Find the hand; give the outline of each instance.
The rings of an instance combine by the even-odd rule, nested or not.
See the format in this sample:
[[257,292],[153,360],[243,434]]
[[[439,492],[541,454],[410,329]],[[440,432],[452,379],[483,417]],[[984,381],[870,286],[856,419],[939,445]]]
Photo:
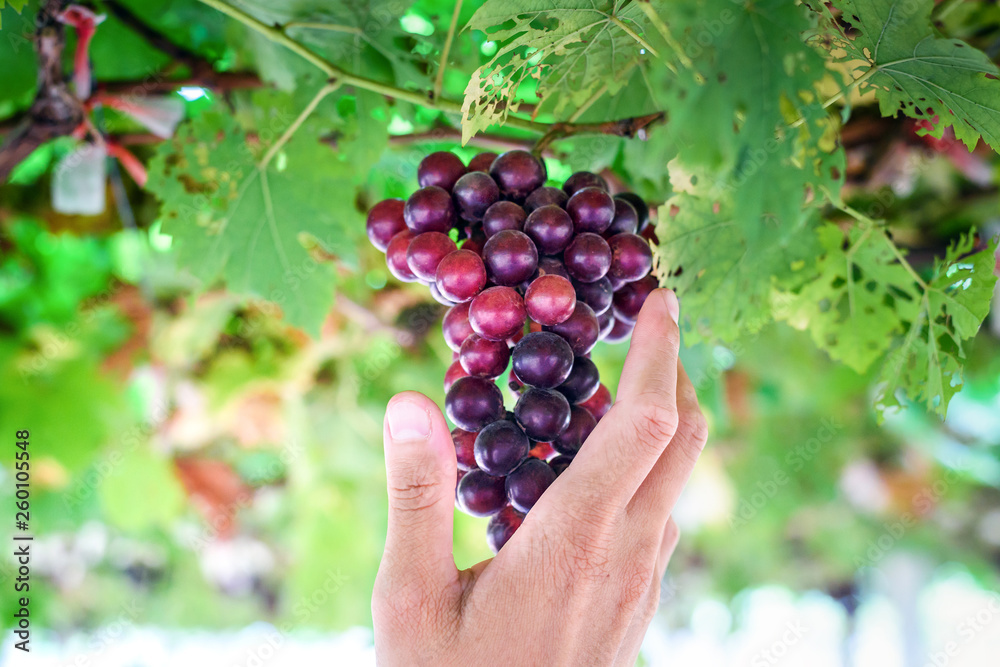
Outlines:
[[384,431],[389,503],[388,535],[374,590],[373,611],[375,648],[379,665],[632,665],[658,605],[660,582],[678,539],[678,529],[669,516],[706,441],[706,425],[689,378],[679,362],[678,302],[673,292],[659,288],[648,297],[639,316],[622,373],[616,402],[587,440],[571,465],[547,490],[496,557],[458,572],[451,552],[456,458],[445,417],[431,400],[413,391],[397,395],[389,403]]

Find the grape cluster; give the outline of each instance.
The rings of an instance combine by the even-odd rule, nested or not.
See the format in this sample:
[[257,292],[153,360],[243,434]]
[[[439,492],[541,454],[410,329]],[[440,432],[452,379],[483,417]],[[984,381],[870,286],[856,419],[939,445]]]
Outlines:
[[[426,283],[435,299],[449,307],[442,325],[445,340],[455,355],[445,375],[446,413],[456,427],[452,432],[459,468],[455,502],[463,512],[490,519],[486,539],[496,553],[510,537],[545,490],[569,465],[585,440],[611,406],[612,399],[589,355],[597,341],[619,342],[629,337],[644,299],[658,285],[651,273],[652,253],[646,238],[650,210],[633,192],[612,196],[604,178],[591,172],[575,172],[560,188],[547,186],[545,164],[528,152],[516,150],[500,154],[480,153],[467,166],[451,152],[434,152],[422,160],[417,171],[420,188],[406,200],[387,198],[369,211],[366,228],[370,242],[385,253],[389,271],[401,281]],[[503,394],[495,381],[511,367],[506,384],[517,400],[512,412],[505,409]]]

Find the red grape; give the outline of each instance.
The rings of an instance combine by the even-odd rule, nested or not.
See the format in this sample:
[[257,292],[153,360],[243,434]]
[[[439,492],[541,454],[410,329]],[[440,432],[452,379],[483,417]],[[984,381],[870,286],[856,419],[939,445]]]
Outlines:
[[514,508],[525,513],[529,511],[556,478],[556,474],[545,461],[535,458],[528,458],[509,474],[506,479],[506,488],[508,499]]
[[513,286],[531,277],[537,269],[538,255],[536,247],[530,238],[522,232],[514,230],[505,230],[495,234],[488,239],[483,251],[483,257],[489,278],[498,285]]
[[599,280],[587,283],[576,281],[572,281],[574,286],[577,298],[590,306],[598,316],[610,310],[613,297],[613,291],[611,285],[611,281],[606,277],[599,278]]
[[599,335],[599,325],[597,317],[589,306],[581,301],[577,301],[574,311],[570,318],[560,324],[544,327],[544,330],[554,332],[567,340],[576,355],[582,356],[590,351],[596,343]]
[[630,324],[634,324],[644,302],[650,293],[658,287],[658,283],[655,277],[648,275],[638,280],[627,284],[615,292],[613,299],[613,306],[616,318]]
[[613,199],[606,191],[595,187],[586,187],[578,191],[570,197],[566,205],[566,210],[572,219],[577,233],[590,232],[599,234],[605,231],[610,225],[613,219],[615,211]]
[[652,252],[648,242],[642,237],[636,234],[622,233],[611,237],[607,242],[612,252],[612,261],[607,273],[610,277],[631,282],[639,280],[648,274],[652,266]]
[[469,321],[474,332],[489,340],[503,341],[512,336],[523,327],[527,317],[522,298],[515,290],[509,287],[498,286],[484,290],[471,301],[469,311]]
[[404,218],[408,228],[417,233],[432,231],[448,233],[457,220],[451,198],[448,192],[440,187],[430,186],[418,190],[406,200],[404,207]]
[[461,347],[459,358],[462,366],[469,375],[490,378],[496,378],[506,370],[511,354],[506,341],[488,341],[475,333],[467,338]]
[[606,238],[621,233],[636,233],[638,229],[638,215],[634,207],[626,200],[619,197],[614,198],[615,213],[611,224],[604,233]]
[[554,449],[561,454],[568,455],[575,455],[597,425],[595,417],[588,410],[575,405],[571,410],[571,415],[569,425],[565,431],[551,443]]
[[469,376],[469,374],[464,368],[458,359],[451,363],[444,376],[444,390],[447,393],[455,381],[460,378]]
[[385,252],[390,241],[394,235],[407,229],[403,215],[404,203],[402,199],[394,198],[381,201],[374,205],[368,214],[366,221],[366,232],[371,243],[380,251]]
[[577,235],[566,249],[563,255],[563,260],[567,270],[571,276],[581,282],[588,283],[597,281],[606,275],[612,262],[612,252],[608,242],[597,234],[586,232]]
[[516,423],[502,418],[486,426],[477,435],[474,446],[475,459],[479,468],[489,474],[500,477],[505,476],[516,468],[521,462],[527,458],[530,450],[530,440]]
[[447,393],[445,402],[447,415],[456,426],[468,431],[478,431],[487,425],[502,418],[505,413],[502,394],[497,386],[490,380],[484,378],[468,376],[456,380]]
[[468,165],[468,172],[478,171],[488,173],[491,165],[498,155],[493,152],[484,152],[478,154],[471,159]]
[[533,210],[528,216],[524,224],[524,231],[536,245],[540,253],[550,255],[559,253],[570,244],[574,236],[574,226],[569,214],[560,207],[553,205],[546,205]]
[[581,171],[573,174],[564,182],[563,189],[567,195],[571,196],[581,189],[589,187],[595,187],[608,192],[609,188],[605,179],[599,175],[591,172]]
[[409,267],[407,261],[407,254],[409,246],[416,235],[411,230],[405,230],[396,234],[391,240],[386,249],[386,262],[391,274],[402,282],[415,282],[418,278]]
[[570,417],[570,405],[563,395],[553,390],[531,387],[524,391],[516,403],[514,412],[517,422],[531,439],[541,441],[552,441],[560,435],[568,426]]
[[484,214],[499,198],[499,190],[496,184],[488,174],[476,171],[465,174],[456,182],[452,190],[452,195],[459,214],[464,220],[477,221],[482,220]]
[[571,375],[574,365],[574,358],[572,348],[563,338],[550,332],[537,332],[526,335],[513,350],[513,371],[518,380],[527,385],[549,389],[557,387],[565,382]]
[[504,153],[497,157],[490,167],[490,174],[498,185],[503,196],[521,204],[531,192],[544,185],[547,176],[544,164],[530,153],[523,150],[513,150]]
[[466,431],[460,428],[455,428],[451,432],[456,453],[456,457],[458,469],[464,471],[475,469],[477,467],[474,456],[474,442],[478,433]]
[[587,400],[596,392],[600,384],[599,372],[593,361],[586,357],[576,356],[572,363],[572,370],[564,381],[557,388],[567,399],[571,403],[576,404]]
[[[527,314],[533,320],[544,325],[553,325],[563,322],[571,316],[576,304],[577,294],[569,280],[557,275],[541,275],[533,280],[526,289],[524,299]],[[610,290],[608,302],[610,303]]]
[[602,382],[596,391],[591,397],[579,404],[579,406],[587,410],[599,421],[610,409],[613,403],[612,398],[608,389]]
[[523,516],[509,505],[507,505],[490,519],[487,528],[487,541],[489,546],[494,553],[498,553],[513,535],[523,522]]
[[568,201],[568,195],[562,190],[556,187],[544,186],[532,192],[526,199],[524,205],[524,209],[529,213],[540,207],[548,205],[555,205],[561,207]]
[[435,276],[438,266],[444,257],[456,250],[456,245],[447,234],[439,232],[424,232],[413,238],[408,247],[406,257],[407,266],[419,278],[429,281],[435,280]]
[[532,448],[529,453],[529,456],[539,459],[546,460],[552,456],[555,452],[550,443],[546,442],[536,442],[532,441]]
[[457,303],[469,301],[485,287],[487,279],[485,266],[481,258],[475,252],[463,248],[450,253],[443,258],[438,265],[435,280],[438,289],[444,297]]
[[459,157],[449,152],[442,151],[428,154],[420,163],[417,170],[418,183],[420,187],[435,186],[450,191],[461,176],[466,173],[466,168]]
[[538,264],[538,268],[539,276],[550,275],[557,275],[565,278],[571,281],[571,277],[566,270],[562,261],[553,257],[540,257]]
[[470,302],[463,302],[451,307],[446,313],[442,322],[442,329],[444,338],[449,347],[455,352],[459,352],[462,344],[468,337],[474,333],[469,318]]
[[483,217],[483,231],[488,238],[504,230],[511,230],[522,231],[527,215],[522,207],[512,201],[498,201],[487,209]]
[[495,514],[501,510],[506,504],[506,491],[504,478],[491,476],[481,470],[470,470],[461,480],[458,484],[456,495],[459,508],[464,512],[473,516],[483,517]]

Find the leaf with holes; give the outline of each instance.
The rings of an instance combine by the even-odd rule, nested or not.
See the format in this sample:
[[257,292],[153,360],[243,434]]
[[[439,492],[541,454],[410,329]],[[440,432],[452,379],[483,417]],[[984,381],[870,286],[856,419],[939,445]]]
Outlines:
[[341,258],[353,255],[352,242],[361,226],[346,194],[351,191],[352,166],[342,161],[303,126],[263,171],[257,167],[258,151],[251,147],[244,133],[229,115],[208,111],[180,128],[176,136],[162,145],[150,166],[149,187],[162,202],[160,214],[163,232],[175,238],[180,263],[207,285],[220,278],[235,292],[279,303],[287,321],[316,335],[332,301],[333,277],[329,265],[317,262],[304,245],[310,238]]
[[834,0],[833,6],[842,11],[842,19],[857,33],[846,35],[840,26],[835,23],[833,45],[846,51],[841,60],[860,63],[855,69],[856,78],[867,77],[862,85],[874,89],[883,116],[895,116],[901,112],[908,117],[924,121],[921,133],[941,138],[946,127],[952,126],[957,138],[972,150],[981,136],[994,149],[1000,148],[1000,82],[996,78],[1000,72],[987,55],[961,41],[937,36],[931,22],[932,0]]

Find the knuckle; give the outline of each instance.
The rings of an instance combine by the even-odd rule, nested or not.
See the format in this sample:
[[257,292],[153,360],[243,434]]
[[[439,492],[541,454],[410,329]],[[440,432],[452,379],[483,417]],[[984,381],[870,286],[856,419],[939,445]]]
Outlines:
[[631,418],[633,428],[640,443],[659,452],[673,438],[677,431],[679,424],[678,414],[675,406],[664,405],[662,401],[655,397],[640,400],[634,407]]
[[707,441],[709,433],[708,423],[703,413],[700,410],[686,418],[692,441],[694,442],[699,450],[703,450]]
[[620,594],[620,604],[628,608],[638,609],[649,594],[655,578],[653,566],[643,561],[634,561],[625,567]]
[[402,469],[396,470],[389,478],[387,488],[389,504],[392,509],[404,512],[416,512],[427,508],[433,505],[441,494],[443,483],[437,471],[428,465],[420,464],[413,464]]
[[434,606],[425,594],[415,586],[395,586],[380,574],[376,579],[373,592],[372,605],[373,620],[376,625],[400,630],[424,627],[426,623],[435,616]]

